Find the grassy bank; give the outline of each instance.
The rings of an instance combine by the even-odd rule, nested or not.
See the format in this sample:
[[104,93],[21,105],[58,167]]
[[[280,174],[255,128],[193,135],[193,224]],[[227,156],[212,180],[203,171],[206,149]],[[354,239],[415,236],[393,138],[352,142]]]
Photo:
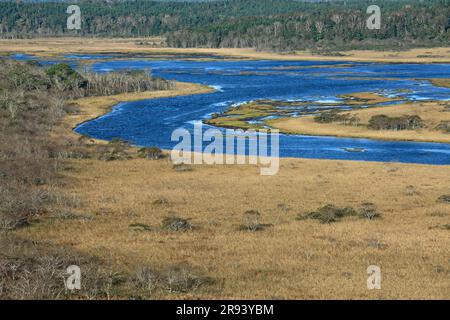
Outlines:
[[[339,123],[319,123],[315,121],[314,116],[308,116],[296,118],[287,118],[268,120],[267,123],[272,127],[276,128],[285,133],[312,135],[378,139],[385,140],[435,142],[450,143],[450,134],[445,130],[439,128],[442,124],[450,121],[450,113],[447,104],[443,102],[422,102],[418,103],[409,103],[400,105],[377,107],[352,111],[348,112],[349,116],[359,117],[359,126],[344,125]],[[391,117],[399,117],[407,115],[412,116],[418,116],[423,120],[425,127],[413,130],[376,130],[368,128],[369,121],[372,117],[378,115],[385,115]]]
[[72,114],[66,117],[63,122],[63,126],[67,135],[77,135],[71,130],[78,125],[84,122],[101,116],[111,111],[112,107],[120,102],[123,102],[156,98],[171,97],[182,95],[198,94],[203,93],[214,92],[213,88],[192,83],[177,82],[174,80],[175,88],[168,90],[151,91],[131,93],[125,93],[111,96],[89,97],[74,100],[72,103],[79,110],[76,114]]

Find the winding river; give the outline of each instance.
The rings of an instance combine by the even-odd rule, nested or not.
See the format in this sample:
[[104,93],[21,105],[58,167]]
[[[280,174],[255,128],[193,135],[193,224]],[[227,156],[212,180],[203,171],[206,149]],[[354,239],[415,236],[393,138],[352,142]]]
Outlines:
[[[224,111],[232,105],[258,99],[293,100],[317,102],[336,101],[337,95],[358,92],[378,92],[388,96],[400,96],[412,100],[450,100],[450,89],[434,87],[426,78],[450,78],[450,64],[398,64],[323,62],[289,61],[212,61],[111,59],[95,62],[92,69],[97,72],[131,69],[151,69],[154,75],[169,79],[198,83],[214,87],[216,91],[212,93],[120,103],[108,114],[80,125],[75,130],[79,133],[101,139],[121,138],[140,146],[158,146],[165,149],[171,149],[176,143],[171,141],[171,134],[176,129],[182,127],[192,131],[194,121],[208,118],[212,113]],[[348,138],[289,135],[281,135],[280,140],[280,156],[286,157],[415,163],[436,164],[450,164],[450,144],[406,142]],[[349,152],[348,150],[361,148],[367,152]],[[75,64],[79,57],[70,56]]]

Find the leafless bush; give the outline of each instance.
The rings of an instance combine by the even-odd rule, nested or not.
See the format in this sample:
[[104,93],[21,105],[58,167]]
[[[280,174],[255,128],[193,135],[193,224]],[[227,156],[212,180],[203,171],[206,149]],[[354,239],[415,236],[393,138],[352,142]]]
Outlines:
[[261,215],[259,211],[255,210],[249,210],[244,213],[244,223],[245,224],[241,225],[240,230],[244,230],[252,232],[264,230],[266,228],[272,226],[269,224],[264,224],[260,223],[260,221]]
[[163,219],[161,228],[164,230],[171,231],[188,231],[192,230],[193,226],[191,225],[187,219],[182,218],[172,215],[173,216],[166,217]]
[[[106,298],[110,297],[113,291],[113,287],[118,285],[121,279],[118,274],[102,266],[100,261],[92,257],[86,256],[67,248],[56,248],[50,245],[12,237],[2,236],[0,243],[0,299],[67,299],[72,298],[93,299]],[[66,290],[65,281],[69,275],[65,271],[69,265],[78,265],[82,271],[81,290],[70,291]]]

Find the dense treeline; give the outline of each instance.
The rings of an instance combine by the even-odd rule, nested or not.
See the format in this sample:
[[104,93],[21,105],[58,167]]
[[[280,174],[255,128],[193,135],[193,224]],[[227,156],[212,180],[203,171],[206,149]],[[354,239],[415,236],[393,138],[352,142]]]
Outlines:
[[[189,2],[119,1],[112,2],[90,1],[78,1],[81,10],[82,26],[81,31],[66,30],[67,8],[68,3],[22,3],[10,2],[0,3],[0,36],[4,38],[20,37],[73,35],[84,36],[119,36],[123,37],[166,36],[168,46],[181,47],[251,47],[284,50],[319,47],[348,48],[352,46],[415,46],[447,44],[450,37],[450,0],[399,0],[359,1],[305,2],[289,0],[230,0],[226,1]],[[366,27],[367,7],[371,4],[377,4],[382,10],[381,30],[370,30]]]

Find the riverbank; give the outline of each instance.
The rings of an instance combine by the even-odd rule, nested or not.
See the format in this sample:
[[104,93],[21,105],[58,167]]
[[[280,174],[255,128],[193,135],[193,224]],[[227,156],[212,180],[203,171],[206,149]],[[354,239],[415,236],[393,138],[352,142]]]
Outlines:
[[[206,86],[193,83],[188,83],[176,81],[172,81],[175,85],[174,89],[166,90],[125,93],[116,95],[95,97],[88,97],[75,100],[71,102],[78,110],[77,113],[66,116],[63,121],[62,127],[65,131],[64,134],[69,136],[78,135],[73,129],[82,123],[99,117],[111,111],[113,106],[121,102],[123,102],[158,98],[171,97],[185,95],[198,94],[214,92],[216,90],[211,87]],[[103,143],[101,140],[95,140],[98,142]]]
[[67,38],[5,39],[0,39],[0,51],[6,54],[25,53],[43,56],[60,56],[66,54],[76,54],[121,53],[126,55],[145,54],[157,56],[166,55],[194,54],[203,55],[200,59],[205,59],[205,55],[211,58],[217,57],[229,59],[254,59],[259,60],[264,59],[277,60],[340,61],[380,62],[387,63],[450,63],[450,47],[434,48],[423,48],[404,51],[388,51],[360,50],[344,51],[331,55],[319,55],[304,51],[298,51],[286,54],[260,51],[250,48],[172,48],[160,46],[162,42],[159,38],[151,42],[159,46],[146,45],[150,39],[117,39],[95,38]]

